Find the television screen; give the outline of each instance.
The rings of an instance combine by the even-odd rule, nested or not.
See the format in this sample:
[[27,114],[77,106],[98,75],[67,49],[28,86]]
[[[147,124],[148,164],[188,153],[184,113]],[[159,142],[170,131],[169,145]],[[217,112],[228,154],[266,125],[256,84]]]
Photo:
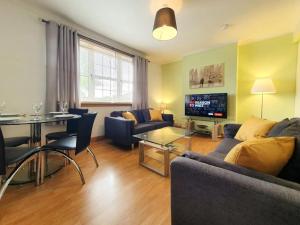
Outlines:
[[202,94],[186,95],[185,98],[185,115],[188,116],[210,117],[215,118],[227,118],[227,93],[218,93],[214,94]]

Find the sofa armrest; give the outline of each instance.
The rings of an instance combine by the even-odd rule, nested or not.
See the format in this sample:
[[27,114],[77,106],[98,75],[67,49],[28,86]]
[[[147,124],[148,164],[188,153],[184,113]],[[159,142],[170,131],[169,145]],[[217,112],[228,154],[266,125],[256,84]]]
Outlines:
[[162,114],[162,116],[163,120],[169,122],[172,126],[174,123],[174,118],[173,114]]
[[171,164],[171,211],[172,225],[196,225],[200,224],[205,225],[222,225],[226,224],[253,225],[263,225],[267,224],[278,225],[290,225],[297,224],[300,220],[300,196],[299,191],[283,186],[240,174],[232,171],[194,160],[182,157],[177,157]]
[[105,117],[105,137],[109,138],[118,143],[123,144],[128,144],[132,138],[133,129],[134,125],[134,121],[118,117]]
[[241,124],[225,124],[224,127],[224,137],[227,138],[234,138],[238,131],[241,126]]

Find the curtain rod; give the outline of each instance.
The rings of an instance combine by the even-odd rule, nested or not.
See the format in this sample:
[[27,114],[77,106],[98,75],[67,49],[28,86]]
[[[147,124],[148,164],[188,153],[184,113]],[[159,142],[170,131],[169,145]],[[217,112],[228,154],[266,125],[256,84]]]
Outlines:
[[[135,55],[129,53],[113,47],[109,45],[103,43],[88,37],[79,33],[78,36],[81,38],[94,43],[110,49],[115,51],[126,55],[131,57],[135,57]],[[51,21],[44,19],[40,19],[41,22],[45,23],[49,23]],[[150,62],[149,59],[148,62]]]

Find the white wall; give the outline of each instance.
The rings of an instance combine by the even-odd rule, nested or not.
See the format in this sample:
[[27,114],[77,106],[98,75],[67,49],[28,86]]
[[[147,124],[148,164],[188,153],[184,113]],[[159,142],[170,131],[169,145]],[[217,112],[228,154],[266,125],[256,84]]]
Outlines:
[[148,66],[148,94],[149,106],[155,108],[159,108],[160,104],[162,100],[162,75],[161,66],[162,65],[151,62],[150,62]]
[[[123,45],[70,22],[49,12],[13,1],[5,0],[0,0],[0,25],[1,29],[0,42],[0,102],[6,101],[6,111],[24,113],[28,114],[32,113],[32,104],[45,101],[46,72],[45,31],[45,24],[40,21],[40,18],[52,19],[58,22],[72,26],[82,33],[107,44],[111,44],[123,50],[134,54],[143,55],[142,53]],[[104,132],[103,118],[112,111],[117,110],[128,110],[128,107],[94,107],[89,110],[98,112],[92,136],[102,136]],[[149,69],[149,91],[154,90],[159,93],[161,88],[155,84],[159,79],[160,70],[158,65],[150,64]],[[29,126],[12,126],[10,127],[3,127],[4,135],[9,136],[24,135],[29,134]],[[48,126],[43,129],[43,133],[55,130],[61,130],[65,127],[50,127]],[[152,103],[155,96],[150,94]]]

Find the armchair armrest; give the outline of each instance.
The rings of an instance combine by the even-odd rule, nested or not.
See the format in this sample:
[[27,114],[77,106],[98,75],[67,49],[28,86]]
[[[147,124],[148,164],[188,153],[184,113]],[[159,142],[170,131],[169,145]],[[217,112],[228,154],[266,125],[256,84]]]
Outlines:
[[299,191],[291,188],[244,175],[236,172],[198,161],[182,157],[177,157],[171,164],[171,211],[172,225],[182,225],[186,224],[193,225],[215,225],[232,224],[247,225],[251,224],[256,225],[263,225],[267,224],[278,225],[284,224],[289,225],[297,224],[300,219],[300,196]]
[[125,119],[120,117],[105,117],[105,137],[112,139],[115,143],[127,145],[131,145],[132,133],[133,133],[134,121]]
[[163,120],[169,122],[171,126],[172,125],[173,127],[174,122],[174,118],[173,114],[162,114],[162,116]]
[[227,138],[234,138],[236,134],[241,126],[241,124],[225,124],[224,127],[224,137]]

